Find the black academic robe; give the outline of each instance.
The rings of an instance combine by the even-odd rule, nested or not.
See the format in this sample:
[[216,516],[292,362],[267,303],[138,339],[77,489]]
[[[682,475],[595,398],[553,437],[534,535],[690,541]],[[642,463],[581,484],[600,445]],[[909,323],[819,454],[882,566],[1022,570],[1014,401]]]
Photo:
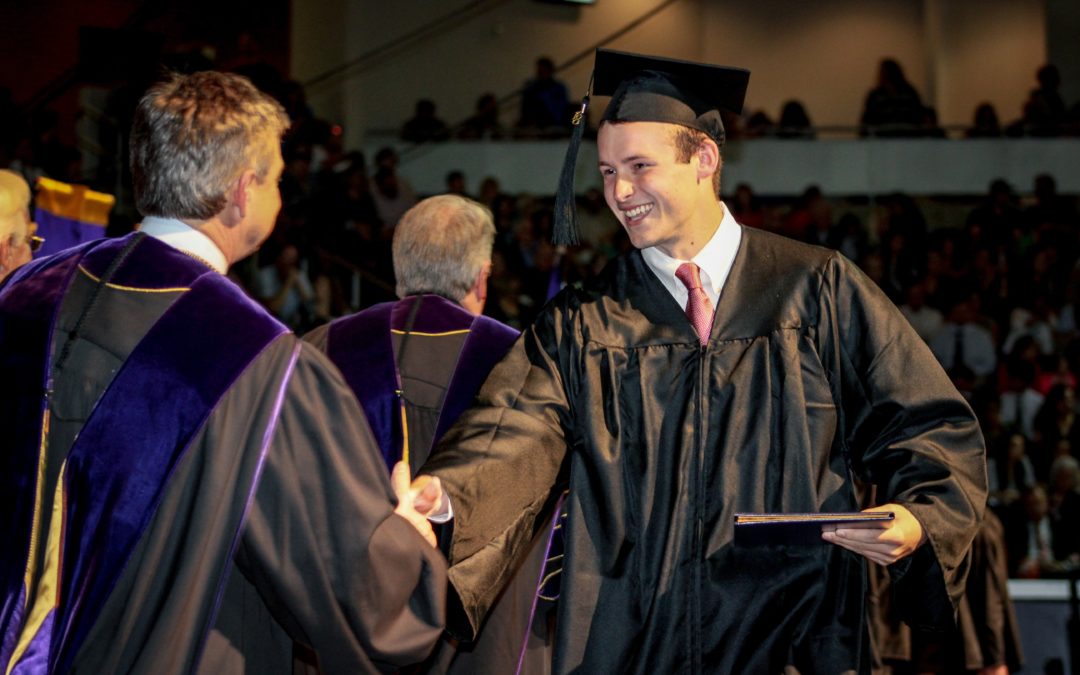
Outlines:
[[[86,591],[59,594],[56,617],[71,617],[67,633],[39,632],[23,660],[45,671],[160,673],[292,672],[294,643],[314,651],[325,672],[378,672],[423,659],[441,632],[446,563],[393,508],[394,497],[369,429],[344,380],[324,356],[281,328],[224,389],[176,452],[179,461],[166,472],[135,539],[116,551],[114,535],[129,525],[114,504],[149,488],[117,476],[126,458],[112,457],[129,433],[143,434],[168,451],[173,438],[162,441],[154,434],[193,401],[179,389],[157,392],[164,377],[178,377],[198,384],[216,373],[198,366],[205,357],[247,341],[249,327],[274,321],[230,283],[187,256],[149,237],[137,245],[104,288],[97,283],[125,238],[88,255],[70,280],[51,330],[47,438],[42,451],[44,486],[24,481],[14,493],[4,493],[3,514],[40,507],[29,537],[3,549],[3,570],[44,558],[41,543],[59,534],[65,566],[58,574],[67,589],[70,563],[88,571]],[[211,316],[212,340],[196,333],[180,338],[180,349],[158,355],[143,397],[119,414],[134,421],[101,430],[101,440],[89,448],[81,438],[95,417],[108,411],[103,402],[138,354],[146,354],[148,335],[169,341],[157,328],[182,300],[196,305],[195,317]],[[93,507],[102,481],[123,487],[110,490],[95,541],[71,538],[72,518]],[[13,653],[8,638],[25,632],[26,612],[6,614],[14,597],[4,597],[4,660]],[[0,292],[19,305],[21,286],[32,284],[38,269],[31,268]],[[14,337],[21,310],[0,313],[0,340]],[[64,496],[62,520],[47,518],[57,481],[65,481]],[[70,451],[78,443],[95,465],[72,469]],[[101,583],[101,550],[116,553],[108,583]],[[37,595],[50,571],[36,564],[28,594]],[[5,461],[13,460],[12,434],[5,436]],[[7,392],[34,391],[35,382],[23,382]],[[5,376],[22,365],[4,360]],[[221,292],[204,295],[206,281]],[[78,336],[65,346],[77,324]]]
[[986,499],[984,449],[975,418],[923,342],[876,286],[846,259],[834,252],[744,227],[739,253],[718,303],[710,343],[702,348],[688,319],[636,250],[614,261],[596,281],[581,289],[568,288],[553,299],[485,383],[477,402],[446,435],[424,470],[442,478],[456,514],[450,578],[457,597],[448,598],[448,628],[468,636],[480,621],[556,494],[570,487],[554,671],[592,673],[775,673],[790,665],[807,674],[869,669],[864,558],[830,545],[741,547],[732,544],[735,512],[813,512],[858,510],[853,475],[878,486],[883,500],[903,503],[923,525],[928,542],[894,567],[909,621],[950,624],[964,582],[965,556]]

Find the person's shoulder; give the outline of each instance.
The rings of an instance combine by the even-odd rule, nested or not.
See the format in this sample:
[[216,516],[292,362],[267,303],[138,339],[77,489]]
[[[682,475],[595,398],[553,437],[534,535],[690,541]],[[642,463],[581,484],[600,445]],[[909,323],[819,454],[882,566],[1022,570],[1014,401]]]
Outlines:
[[336,327],[345,326],[356,323],[362,323],[385,315],[391,310],[395,303],[394,301],[389,301],[370,306],[350,314],[339,317],[335,319],[327,325]]
[[743,227],[743,245],[746,255],[751,256],[754,260],[771,259],[788,267],[804,267],[818,270],[829,263],[844,259],[841,253],[830,248],[801,241],[782,235],[755,228]]
[[485,327],[489,331],[501,336],[505,336],[509,338],[515,338],[521,334],[519,330],[490,317],[483,315],[478,315],[476,320],[478,325]]
[[303,336],[303,341],[315,346],[319,351],[326,352],[329,348],[329,343],[332,333],[339,336],[344,331],[349,334],[354,334],[358,331],[367,332],[365,328],[369,323],[376,322],[389,326],[389,316],[395,302],[384,302],[335,319],[330,322],[314,328]]

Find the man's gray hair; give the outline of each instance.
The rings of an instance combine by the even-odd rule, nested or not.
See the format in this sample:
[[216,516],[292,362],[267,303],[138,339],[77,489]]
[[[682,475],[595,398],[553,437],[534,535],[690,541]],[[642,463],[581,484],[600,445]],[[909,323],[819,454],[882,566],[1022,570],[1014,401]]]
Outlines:
[[132,129],[130,159],[137,207],[143,215],[204,220],[216,215],[225,207],[227,190],[251,162],[255,162],[258,181],[265,181],[282,135],[289,125],[288,115],[277,101],[256,89],[248,79],[235,74],[206,71],[188,75],[176,75],[150,88],[138,104]]
[[491,258],[495,234],[495,229],[491,212],[481,204],[459,196],[446,194],[430,197],[418,203],[405,213],[395,228],[392,246],[397,296],[402,297],[424,293],[434,293],[458,302],[466,296],[484,266]]

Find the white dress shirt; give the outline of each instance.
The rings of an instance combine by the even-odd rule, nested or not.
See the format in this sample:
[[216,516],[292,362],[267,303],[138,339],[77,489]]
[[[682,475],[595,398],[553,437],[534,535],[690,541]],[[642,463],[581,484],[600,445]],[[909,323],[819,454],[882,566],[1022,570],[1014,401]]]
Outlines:
[[676,278],[675,273],[679,266],[685,262],[693,262],[699,267],[702,285],[715,311],[720,294],[733,265],[741,240],[742,229],[727,207],[721,202],[723,215],[719,225],[711,238],[697,255],[690,261],[679,260],[669,256],[657,247],[650,247],[641,250],[641,254],[647,265],[681,307],[685,307],[688,299],[688,291],[685,285]]

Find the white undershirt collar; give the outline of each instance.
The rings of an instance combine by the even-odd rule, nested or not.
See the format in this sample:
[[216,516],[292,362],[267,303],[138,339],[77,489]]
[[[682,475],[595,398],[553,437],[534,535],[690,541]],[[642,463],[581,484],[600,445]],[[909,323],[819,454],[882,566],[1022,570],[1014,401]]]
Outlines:
[[139,227],[140,231],[174,248],[190,255],[208,264],[219,273],[225,274],[229,268],[225,255],[210,238],[198,230],[177,219],[151,216],[146,216]]

